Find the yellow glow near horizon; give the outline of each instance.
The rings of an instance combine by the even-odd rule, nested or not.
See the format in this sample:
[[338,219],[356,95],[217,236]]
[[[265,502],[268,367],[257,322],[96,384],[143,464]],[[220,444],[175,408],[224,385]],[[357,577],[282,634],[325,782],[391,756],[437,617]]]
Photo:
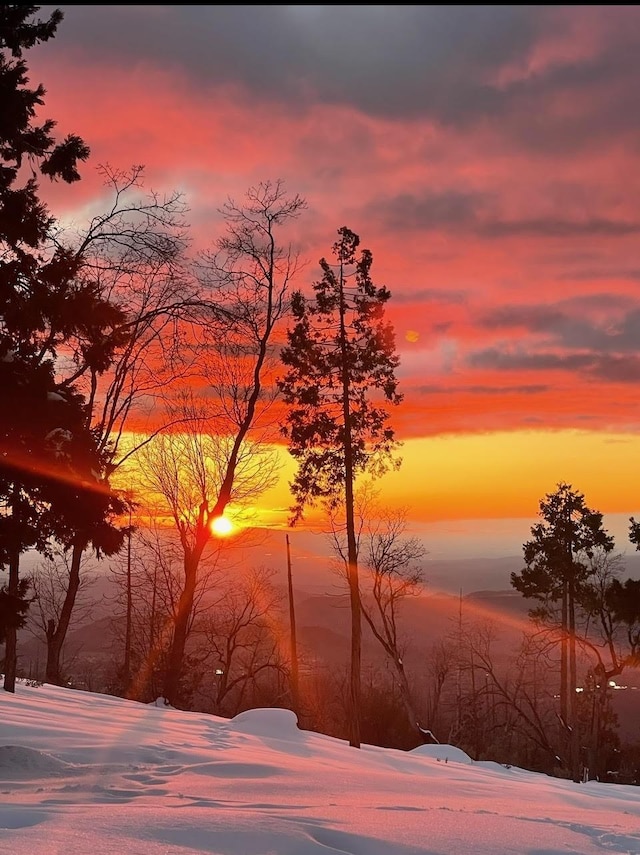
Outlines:
[[640,468],[640,437],[632,434],[571,430],[554,431],[532,430],[470,435],[450,435],[406,441],[400,451],[404,463],[399,471],[386,475],[380,482],[382,496],[389,505],[407,505],[411,518],[426,520],[532,517],[538,513],[539,501],[561,481],[565,481],[584,494],[589,506],[604,513],[623,513],[640,507],[640,488],[637,481]]
[[223,537],[230,535],[234,528],[232,523],[226,516],[218,516],[211,523],[211,530],[216,536]]
[[[440,520],[532,518],[537,515],[540,501],[546,493],[553,492],[558,482],[565,481],[584,494],[589,506],[604,513],[635,512],[640,506],[640,436],[619,433],[571,430],[550,431],[530,430],[475,434],[445,435],[405,440],[398,452],[404,462],[398,471],[389,473],[375,483],[383,506],[407,508],[409,518],[426,522]],[[259,499],[263,517],[285,524],[291,499],[287,485],[296,470],[284,447],[281,451],[282,468],[279,483]]]
[[[584,493],[589,506],[604,513],[640,513],[640,435],[602,431],[541,429],[471,434],[453,434],[403,440],[399,453],[403,461],[399,471],[389,473],[376,482],[381,504],[390,508],[406,507],[410,519],[425,522],[451,520],[533,518],[538,514],[538,502],[562,480]],[[255,499],[248,527],[286,528],[292,499],[288,485],[296,472],[296,464],[283,445],[276,448],[280,466],[278,483]],[[310,523],[321,512],[310,510],[305,519]],[[214,533],[225,537],[238,526],[231,522],[232,530]]]

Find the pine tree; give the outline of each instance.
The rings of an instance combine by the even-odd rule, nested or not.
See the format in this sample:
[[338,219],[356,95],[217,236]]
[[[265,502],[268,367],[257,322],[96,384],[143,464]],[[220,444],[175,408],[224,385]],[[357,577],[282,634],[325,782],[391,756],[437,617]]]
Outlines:
[[29,580],[20,578],[16,593],[9,593],[6,586],[0,588],[0,644],[5,642],[8,629],[15,631],[21,628],[25,625],[27,612],[32,599],[28,595],[30,585]]
[[560,719],[562,727],[570,736],[570,764],[573,777],[578,780],[579,749],[577,739],[576,609],[580,600],[580,594],[591,572],[588,560],[597,548],[609,553],[614,547],[614,541],[602,526],[602,514],[587,507],[583,494],[572,489],[571,485],[560,481],[555,492],[547,494],[540,504],[541,521],[531,528],[532,538],[522,546],[526,567],[519,574],[511,573],[511,583],[524,597],[538,599],[543,604],[531,614],[549,624],[556,621],[554,606],[560,604],[559,624],[561,651]]
[[[35,124],[36,109],[42,105],[45,91],[42,85],[30,89],[24,51],[53,37],[63,15],[57,10],[45,21],[31,20],[40,7],[7,5],[0,7],[0,301],[0,388],[5,396],[0,412],[0,566],[9,568],[7,594],[15,604],[20,601],[19,556],[32,546],[44,552],[51,537],[63,538],[75,513],[91,527],[109,523],[108,516],[119,511],[117,500],[106,483],[97,478],[99,450],[88,424],[85,399],[74,384],[78,360],[91,361],[99,372],[106,369],[118,340],[113,331],[124,320],[121,312],[102,297],[99,286],[80,275],[82,257],[55,240],[55,221],[38,195],[37,171],[50,179],[71,183],[79,180],[78,162],[86,159],[90,151],[81,138],[71,133],[57,145],[52,134],[56,123],[51,119]],[[14,691],[17,663],[16,644],[17,619],[7,623],[5,657],[5,690]],[[61,365],[71,366],[65,379]]]
[[282,429],[289,442],[289,451],[298,462],[298,470],[291,487],[295,501],[293,522],[301,519],[305,506],[321,501],[334,508],[344,501],[347,545],[347,568],[351,608],[350,721],[350,745],[360,746],[361,650],[361,615],[354,505],[354,484],[358,473],[381,474],[393,462],[393,452],[397,445],[389,420],[388,405],[401,403],[395,372],[399,362],[393,328],[385,319],[385,305],[391,295],[387,288],[374,286],[370,274],[373,259],[370,250],[364,249],[357,255],[360,238],[346,227],[338,229],[339,238],[333,246],[336,265],[321,258],[322,278],[313,285],[314,297],[308,300],[300,291],[293,294],[292,309],[295,324],[288,334],[288,342],[280,356],[287,371],[278,384],[289,410],[288,424]]

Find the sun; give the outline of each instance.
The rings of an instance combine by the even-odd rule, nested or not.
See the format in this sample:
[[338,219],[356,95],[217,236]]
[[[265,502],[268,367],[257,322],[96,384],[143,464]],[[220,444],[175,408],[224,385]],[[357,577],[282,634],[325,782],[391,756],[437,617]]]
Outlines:
[[218,516],[211,523],[211,529],[214,534],[221,537],[227,536],[233,531],[233,525],[227,517],[223,516]]

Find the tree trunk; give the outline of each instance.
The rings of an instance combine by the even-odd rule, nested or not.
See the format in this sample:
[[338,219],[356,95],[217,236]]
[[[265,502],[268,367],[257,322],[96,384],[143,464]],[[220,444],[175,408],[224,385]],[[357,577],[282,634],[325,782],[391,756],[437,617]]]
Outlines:
[[130,509],[129,514],[129,526],[127,548],[126,583],[126,604],[124,654],[122,674],[122,680],[125,697],[129,698],[131,689],[131,657],[132,635],[132,565],[131,561],[132,557],[132,548],[131,520],[132,514]]
[[[15,693],[15,687],[17,672],[17,630],[14,624],[6,627],[5,640],[4,690],[8,692]],[[19,552],[16,548],[11,556],[9,564],[9,579],[7,589],[9,594],[17,597],[19,580]]]
[[429,741],[429,733],[434,740],[435,736],[430,728],[426,728],[421,725],[416,709],[413,702],[412,694],[404,667],[397,659],[394,664],[397,672],[401,697],[411,726],[415,728],[420,738],[423,743]]
[[347,360],[345,318],[344,279],[341,265],[340,274],[340,332],[342,375],[342,397],[344,428],[345,497],[347,543],[347,564],[351,617],[350,703],[349,726],[349,742],[352,747],[360,748],[361,688],[361,608],[359,587],[357,545],[355,531],[354,496],[354,467],[351,426],[349,374]]
[[567,580],[564,578],[562,588],[561,621],[561,647],[560,680],[561,684],[560,689],[560,708],[561,724],[560,739],[562,743],[565,740],[568,723],[568,597]]
[[291,669],[291,693],[293,709],[299,719],[300,715],[300,704],[299,675],[297,649],[295,613],[290,548],[289,535],[286,534],[288,585],[289,612],[290,622],[290,647]]
[[575,627],[575,582],[572,575],[569,584],[568,611],[569,621],[569,720],[570,729],[571,769],[573,780],[579,782],[582,777],[580,773],[580,744],[578,728],[577,703],[577,673]]
[[86,542],[82,539],[78,538],[74,544],[69,574],[68,584],[58,623],[51,633],[47,627],[47,659],[45,677],[46,682],[55,685],[62,685],[64,681],[61,673],[60,662],[63,648],[80,585],[80,565]]
[[[5,638],[4,690],[15,694],[15,687],[17,672],[17,629],[14,624],[6,627]],[[20,552],[19,546],[15,542],[10,554],[9,567],[9,577],[7,589],[10,596],[17,596],[19,588],[19,574]],[[15,526],[19,522],[20,516],[18,488],[14,483],[11,501],[12,521]]]
[[174,618],[174,630],[169,653],[164,685],[164,693],[165,701],[172,706],[179,707],[181,702],[180,691],[180,682],[182,674],[186,643],[195,595],[198,566],[201,554],[194,550],[190,554],[185,556],[184,567],[185,575],[184,586],[179,598],[177,611]]
[[355,532],[353,482],[351,459],[351,448],[347,452],[345,448],[345,460],[350,459],[345,468],[352,475],[346,477],[346,513],[347,535],[348,573],[351,616],[350,706],[349,739],[351,747],[360,748],[361,687],[361,609],[358,574],[357,551]]

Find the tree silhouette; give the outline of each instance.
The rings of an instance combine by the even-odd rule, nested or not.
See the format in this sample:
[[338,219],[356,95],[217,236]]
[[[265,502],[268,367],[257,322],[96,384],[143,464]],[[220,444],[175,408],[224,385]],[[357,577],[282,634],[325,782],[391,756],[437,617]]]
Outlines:
[[338,229],[339,238],[333,246],[336,265],[321,258],[322,278],[313,285],[314,297],[308,300],[300,291],[293,294],[292,309],[295,322],[280,356],[287,370],[279,385],[289,409],[289,419],[282,431],[289,441],[289,451],[298,462],[298,469],[291,487],[294,498],[293,521],[301,519],[305,506],[320,500],[332,506],[344,501],[351,617],[350,713],[350,745],[360,746],[361,646],[361,611],[354,509],[354,486],[357,473],[381,474],[393,461],[394,433],[388,423],[388,405],[400,403],[395,370],[398,365],[393,328],[385,319],[384,309],[391,293],[384,287],[376,287],[371,279],[372,253],[366,249],[357,254],[360,238],[346,227]]
[[[287,194],[282,181],[266,181],[249,188],[242,203],[229,199],[220,210],[226,228],[212,251],[203,255],[198,273],[200,284],[213,307],[208,324],[191,346],[197,351],[197,362],[190,375],[203,386],[207,410],[204,414],[187,398],[177,403],[177,411],[192,410],[192,428],[198,436],[172,443],[171,435],[155,445],[168,461],[184,455],[186,442],[191,473],[175,494],[172,466],[155,475],[156,486],[169,502],[184,553],[183,586],[175,614],[164,689],[165,698],[174,706],[180,706],[179,688],[200,563],[212,536],[211,526],[231,502],[246,500],[246,491],[255,496],[268,484],[272,470],[264,464],[267,457],[258,449],[265,430],[264,418],[272,399],[269,381],[272,369],[274,331],[287,310],[289,288],[298,268],[298,258],[291,245],[280,241],[280,230],[298,217],[307,205],[301,196]],[[197,499],[185,520],[182,502],[185,491],[196,487]],[[206,449],[213,446],[218,450],[207,459]]]
[[597,548],[609,553],[614,547],[613,539],[602,526],[602,514],[589,508],[586,504],[583,494],[572,489],[571,485],[560,481],[554,493],[548,493],[540,503],[541,521],[531,528],[532,539],[522,545],[526,566],[519,574],[511,573],[511,583],[524,597],[538,599],[543,604],[531,614],[542,620],[553,619],[555,604],[560,604],[561,683],[560,698],[560,714],[562,726],[570,736],[570,768],[575,779],[578,774],[578,759],[576,647],[576,609],[580,599],[580,594],[592,571],[589,561]]
[[[3,106],[0,127],[0,388],[11,405],[0,408],[0,565],[10,568],[7,593],[18,602],[20,554],[32,546],[44,551],[50,538],[63,537],[73,513],[92,524],[103,523],[111,512],[117,512],[116,499],[106,481],[94,475],[100,471],[100,451],[87,423],[84,396],[75,384],[74,357],[80,353],[101,372],[108,365],[118,339],[113,330],[123,321],[122,313],[103,296],[97,282],[78,275],[83,258],[56,240],[55,222],[38,196],[37,170],[48,178],[69,183],[79,180],[78,162],[89,157],[89,148],[73,133],[56,145],[53,135],[54,120],[35,123],[36,109],[43,104],[44,87],[29,88],[24,51],[54,36],[63,14],[56,10],[47,21],[30,20],[39,7],[10,5],[0,7],[0,98]],[[7,627],[4,689],[14,691],[17,664],[15,624]]]
[[30,584],[28,579],[23,578],[19,580],[16,593],[9,593],[6,586],[0,588],[0,644],[5,642],[8,628],[14,631],[21,628],[25,625],[28,609],[32,599],[28,595]]

